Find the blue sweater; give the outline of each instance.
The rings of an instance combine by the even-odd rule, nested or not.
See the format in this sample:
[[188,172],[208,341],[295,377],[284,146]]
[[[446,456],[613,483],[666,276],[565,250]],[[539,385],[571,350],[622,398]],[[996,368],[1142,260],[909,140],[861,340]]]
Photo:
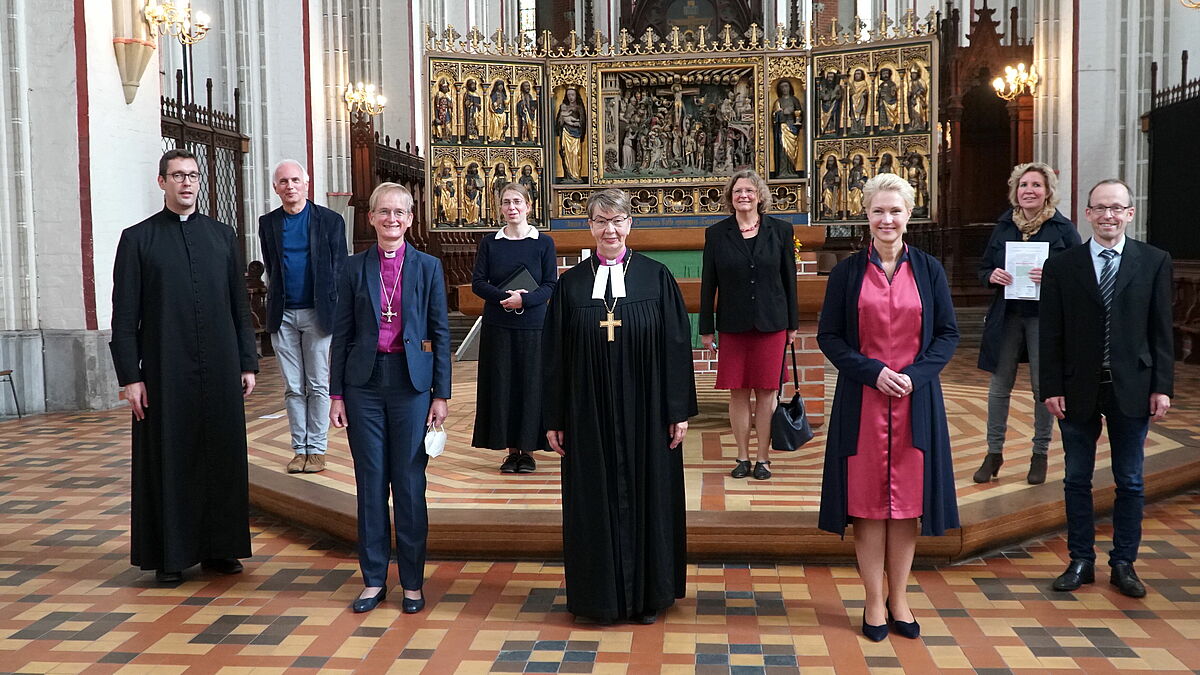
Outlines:
[[[483,320],[485,324],[524,330],[541,330],[544,321],[546,305],[557,283],[557,268],[555,247],[552,239],[542,232],[536,239],[497,239],[494,233],[488,233],[480,242],[472,278],[472,291],[485,301]],[[523,265],[540,285],[535,289],[531,288],[522,298],[524,311],[520,314],[506,311],[499,303],[509,295],[498,288]]]

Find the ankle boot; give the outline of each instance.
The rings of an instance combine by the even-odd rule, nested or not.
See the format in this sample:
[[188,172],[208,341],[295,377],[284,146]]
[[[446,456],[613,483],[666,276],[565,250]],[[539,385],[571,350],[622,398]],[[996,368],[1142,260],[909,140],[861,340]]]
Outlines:
[[1046,454],[1034,454],[1032,457],[1029,471],[1027,477],[1028,484],[1035,485],[1044,483],[1046,478],[1048,458]]
[[1001,454],[989,452],[985,457],[981,466],[972,477],[975,483],[985,483],[997,476],[999,469],[1003,463],[1003,458]]

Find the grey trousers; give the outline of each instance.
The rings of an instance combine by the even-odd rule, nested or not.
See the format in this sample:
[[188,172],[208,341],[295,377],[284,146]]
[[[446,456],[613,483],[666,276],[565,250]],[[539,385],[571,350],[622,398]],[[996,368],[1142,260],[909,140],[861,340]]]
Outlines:
[[996,367],[990,379],[988,395],[987,441],[989,453],[1001,453],[1005,442],[1011,394],[1015,382],[1020,352],[1023,345],[1028,354],[1034,403],[1034,434],[1032,438],[1034,454],[1046,454],[1051,437],[1054,418],[1046,409],[1040,398],[1039,375],[1039,325],[1037,317],[1023,317],[1014,313],[1005,317],[1002,335],[1002,343],[998,355]]
[[326,453],[330,406],[329,391],[329,362],[331,335],[323,332],[319,325],[315,309],[284,309],[280,330],[272,335],[272,342],[283,378],[285,390],[285,405],[290,424],[292,448],[296,454],[322,454]]

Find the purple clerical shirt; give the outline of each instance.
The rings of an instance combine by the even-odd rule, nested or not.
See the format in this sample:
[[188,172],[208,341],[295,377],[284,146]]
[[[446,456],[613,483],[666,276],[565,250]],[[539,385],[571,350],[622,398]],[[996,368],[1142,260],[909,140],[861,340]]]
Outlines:
[[381,353],[396,353],[404,351],[402,324],[402,310],[401,306],[403,265],[406,244],[402,243],[399,249],[393,254],[385,252],[382,248],[378,249],[380,262],[381,286],[380,308],[383,313],[388,312],[389,297],[391,301],[391,312],[396,312],[390,322],[381,316],[378,340],[377,351]]

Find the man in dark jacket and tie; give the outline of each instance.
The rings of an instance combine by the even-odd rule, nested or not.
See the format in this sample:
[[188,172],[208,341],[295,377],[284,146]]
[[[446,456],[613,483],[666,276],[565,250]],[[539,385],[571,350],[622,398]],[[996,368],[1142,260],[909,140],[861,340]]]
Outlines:
[[276,165],[273,175],[273,188],[281,200],[282,206],[259,218],[259,234],[268,280],[266,329],[270,334],[285,385],[285,404],[290,424],[293,457],[286,466],[289,473],[315,473],[324,470],[329,412],[329,353],[339,274],[347,255],[344,219],[338,214],[308,200],[309,177],[304,167],[294,160],[283,160]]
[[1107,426],[1116,491],[1113,513],[1113,547],[1110,555],[1111,583],[1124,595],[1142,598],[1147,591],[1133,569],[1141,537],[1144,444],[1150,422],[1161,420],[1169,408],[1173,389],[1172,261],[1168,253],[1124,235],[1135,214],[1129,187],[1118,179],[1107,179],[1095,185],[1089,193],[1086,215],[1094,230],[1091,240],[1044,263],[1040,312],[1042,363],[1039,388],[1050,413],[1059,419],[1065,453],[1064,486],[1070,565],[1054,582],[1054,591],[1073,591],[1094,580],[1095,533],[1091,487],[1102,415]]

